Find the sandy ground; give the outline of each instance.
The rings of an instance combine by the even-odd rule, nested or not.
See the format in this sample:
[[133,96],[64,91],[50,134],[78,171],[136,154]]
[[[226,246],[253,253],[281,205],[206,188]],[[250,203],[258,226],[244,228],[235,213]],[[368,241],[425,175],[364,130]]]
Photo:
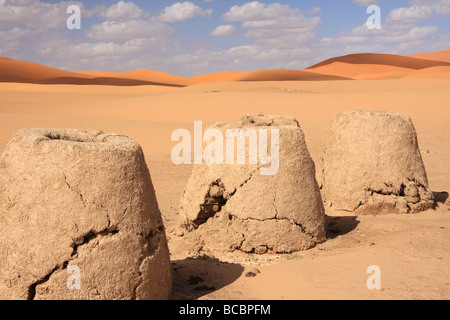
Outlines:
[[[171,163],[170,152],[176,143],[170,141],[171,133],[178,128],[186,128],[192,132],[194,120],[202,120],[204,125],[217,121],[238,121],[243,113],[283,114],[296,117],[305,132],[309,150],[316,163],[324,148],[333,115],[339,110],[366,109],[405,111],[411,116],[416,128],[431,188],[433,192],[450,191],[450,108],[450,77],[446,76],[428,76],[389,80],[239,82],[215,82],[180,88],[151,86],[125,87],[26,84],[0,83],[0,152],[16,129],[27,127],[42,127],[95,129],[127,135],[138,141],[144,150],[170,240],[169,245],[172,254],[174,281],[174,299],[433,299],[450,299],[450,210],[442,198],[435,210],[413,215],[356,216],[340,212],[327,212],[328,240],[309,251],[279,256],[266,263],[241,257],[238,263],[226,263],[216,260],[197,260],[187,258],[183,251],[182,242],[174,240],[172,233],[177,217],[178,202],[192,168],[186,165],[178,166]],[[371,265],[378,265],[381,270],[382,290],[368,290],[366,268]],[[256,267],[261,272],[255,277],[246,277],[245,273]]]

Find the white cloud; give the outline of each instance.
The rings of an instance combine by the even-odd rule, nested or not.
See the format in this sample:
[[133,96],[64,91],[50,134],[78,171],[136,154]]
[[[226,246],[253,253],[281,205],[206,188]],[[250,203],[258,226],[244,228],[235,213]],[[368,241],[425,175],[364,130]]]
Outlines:
[[309,15],[316,15],[320,13],[321,13],[322,9],[319,7],[314,7],[306,11],[306,14]]
[[108,20],[121,21],[133,20],[141,18],[144,14],[144,10],[139,7],[132,2],[119,1],[117,4],[114,4],[110,7],[103,13],[100,15],[104,18]]
[[94,25],[90,30],[86,32],[86,36],[91,39],[105,41],[125,41],[135,39],[144,39],[152,38],[156,36],[167,36],[173,33],[174,29],[158,21],[142,20],[132,20],[123,22],[115,21],[105,21],[100,24]]
[[65,14],[66,10],[69,5],[79,5],[83,10],[84,6],[81,2],[65,1],[53,4],[36,0],[17,0],[15,1],[9,1],[2,5],[0,12],[0,27],[4,28],[22,26],[32,27],[34,29],[46,30],[58,28],[66,25],[67,14]]
[[219,37],[230,37],[235,36],[237,35],[236,30],[237,30],[236,26],[230,25],[220,25],[214,29],[211,33],[212,36]]
[[368,7],[372,5],[377,5],[379,4],[379,0],[352,0],[353,3],[359,5],[359,6],[363,6]]
[[449,17],[450,15],[450,0],[410,0],[410,4],[415,5],[426,6],[432,9],[439,15],[445,17]]
[[406,25],[413,24],[429,19],[433,17],[433,11],[430,7],[424,6],[413,6],[409,7],[405,7],[393,9],[388,15],[386,19],[386,24],[401,24]]
[[[438,34],[439,28],[436,26],[424,26],[418,25],[422,22],[433,18],[433,12],[429,7],[413,5],[409,7],[396,8],[389,12],[380,30],[369,30],[365,24],[356,27],[348,31],[339,32],[336,36],[323,38],[314,45],[318,47],[328,48],[336,53],[336,55],[353,53],[368,52],[380,53],[409,54],[413,52],[420,52],[436,50],[442,50],[446,48],[445,42],[442,40],[449,38]],[[433,43],[433,49],[428,45]]]
[[33,47],[50,40],[60,38],[60,34],[66,30],[66,20],[68,16],[66,12],[67,7],[72,4],[77,5],[83,10],[85,8],[81,2],[65,1],[57,3],[52,3],[42,2],[38,0],[13,0],[4,2],[0,9],[0,41],[1,55],[13,58],[20,58],[27,54],[27,52],[33,52]]
[[170,6],[165,8],[160,15],[156,19],[160,21],[169,23],[186,21],[187,20],[192,19],[199,16],[206,17],[211,17],[212,11],[211,9],[203,9],[193,3],[189,1],[182,2],[178,2]]
[[228,22],[249,21],[254,21],[261,20],[272,19],[276,18],[280,16],[292,16],[296,15],[300,11],[297,9],[293,9],[288,5],[283,5],[279,3],[267,4],[261,3],[257,1],[253,1],[244,4],[240,6],[236,5],[230,8],[230,10],[222,16],[223,20]]
[[321,21],[320,17],[306,17],[301,10],[292,8],[288,5],[284,5],[279,3],[266,4],[256,1],[252,1],[239,6],[232,6],[229,11],[222,16],[222,20],[229,22],[242,22],[241,27],[248,30],[245,34],[246,37],[255,38],[258,43],[278,47],[291,48],[301,46],[308,45],[315,35],[315,30]]

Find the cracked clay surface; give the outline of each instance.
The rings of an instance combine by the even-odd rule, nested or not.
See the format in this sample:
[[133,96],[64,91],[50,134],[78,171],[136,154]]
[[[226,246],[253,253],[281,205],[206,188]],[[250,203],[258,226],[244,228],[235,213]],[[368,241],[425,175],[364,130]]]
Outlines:
[[347,111],[336,114],[333,120],[326,149],[319,164],[318,179],[325,204],[337,210],[351,211],[360,214],[379,214],[392,212],[403,213],[414,213],[427,210],[433,207],[434,203],[433,195],[428,188],[428,181],[419,148],[416,132],[410,117],[404,113],[394,112],[366,111]]
[[268,253],[284,253],[312,248],[319,242],[324,241],[324,210],[318,186],[315,177],[315,168],[306,146],[303,132],[294,118],[278,116],[247,115],[242,118],[241,124],[216,124],[211,127],[221,130],[232,129],[279,129],[280,135],[279,171],[276,175],[264,176],[260,174],[261,163],[253,165],[222,165],[206,164],[195,166],[180,203],[179,235],[183,235],[186,243],[191,243],[193,252],[232,252],[236,250],[247,253],[263,254]]
[[[94,131],[38,129],[28,130],[24,129],[17,132],[9,142],[0,160],[0,270],[0,299],[168,299],[171,291],[171,271],[166,236],[150,176],[140,146],[128,138]],[[80,268],[81,286],[80,290],[70,290],[66,284],[71,274],[67,273],[69,265]]]

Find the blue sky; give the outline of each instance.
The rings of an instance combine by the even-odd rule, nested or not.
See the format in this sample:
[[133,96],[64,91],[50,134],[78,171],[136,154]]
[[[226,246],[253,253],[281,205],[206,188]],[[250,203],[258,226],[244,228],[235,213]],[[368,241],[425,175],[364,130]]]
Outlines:
[[[205,0],[175,1],[165,0],[104,1],[0,0],[0,56],[30,61],[68,70],[85,70],[126,71],[144,69],[158,70],[182,76],[192,76],[204,73],[226,71],[246,71],[275,68],[301,69],[331,57],[353,53],[365,52],[407,54],[450,49],[450,0],[323,0],[269,1]],[[74,4],[81,8],[81,30],[69,30],[65,24],[70,15],[66,13],[67,7]],[[370,15],[366,12],[369,5],[378,5],[381,10],[381,30],[370,30],[365,24]]]

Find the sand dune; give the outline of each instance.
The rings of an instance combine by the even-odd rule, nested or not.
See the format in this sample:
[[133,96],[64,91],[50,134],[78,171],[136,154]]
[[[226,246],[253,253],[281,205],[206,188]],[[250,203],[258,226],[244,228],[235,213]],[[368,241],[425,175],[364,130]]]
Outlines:
[[225,72],[213,73],[191,77],[181,77],[158,71],[146,70],[141,70],[119,73],[104,71],[81,71],[75,72],[60,70],[29,62],[2,58],[0,61],[0,82],[12,82],[42,84],[66,84],[89,85],[107,85],[126,86],[149,85],[172,86],[187,86],[197,84],[212,82],[237,81],[311,81],[334,80],[348,80],[348,78],[337,75],[328,75],[321,73],[314,73],[310,71],[301,71],[280,69],[260,70],[252,72]]
[[331,64],[335,62],[342,62],[352,64],[359,64],[382,65],[398,67],[418,70],[421,69],[438,66],[450,66],[449,62],[427,60],[410,57],[388,54],[374,54],[367,53],[363,54],[354,54],[338,57],[332,58],[307,68],[307,70],[314,69],[323,66]]
[[42,84],[66,84],[89,85],[106,85],[125,86],[148,85],[177,86],[182,86],[184,85],[170,81],[167,83],[164,82],[165,78],[154,76],[154,80],[150,80],[150,77],[146,78],[141,76],[135,77],[139,74],[132,74],[134,77],[127,78],[126,74],[118,77],[113,73],[108,72],[94,73],[83,73],[60,70],[35,63],[10,59],[3,57],[0,61],[0,82],[12,82]]
[[219,72],[215,73],[210,73],[196,76],[189,78],[195,81],[197,83],[219,82],[231,81],[235,81],[235,79],[248,73],[249,72]]
[[318,81],[341,80],[350,80],[349,78],[338,76],[331,75],[319,74],[313,72],[305,71],[301,71],[281,69],[270,69],[268,70],[263,70],[251,72],[239,76],[233,79],[235,81]]
[[308,69],[314,71],[314,73],[318,73],[322,74],[331,75],[350,78],[362,80],[367,79],[388,73],[395,72],[411,72],[411,69],[399,67],[385,65],[369,64],[354,64],[336,61],[330,64],[325,65],[312,69]]
[[113,72],[97,71],[78,71],[78,73],[95,77],[119,78],[120,79],[131,79],[143,81],[148,82],[169,84],[171,85],[184,86],[191,85],[197,82],[189,78],[176,76],[163,72],[159,71],[145,70],[137,70],[133,71],[118,73]]
[[409,57],[438,61],[450,62],[450,50],[446,50],[442,51],[433,52],[417,54],[413,55],[409,55]]
[[[450,50],[409,56],[402,56],[387,54],[355,54],[329,59],[303,70],[271,69],[246,72],[222,72],[212,73],[190,77],[182,77],[159,71],[145,70],[138,70],[119,73],[104,71],[65,71],[30,62],[15,60],[0,56],[0,82],[12,82],[40,84],[110,85],[119,86],[133,86],[148,85],[178,87],[196,85],[207,83],[241,81],[304,81],[359,80],[395,79],[407,77],[428,77],[432,74],[439,78],[447,78],[450,65]],[[428,60],[423,58],[431,58],[437,60]],[[417,73],[419,70],[424,72]]]
[[200,84],[200,83],[217,82],[240,81],[317,81],[340,80],[351,80],[345,77],[331,75],[319,74],[314,72],[283,69],[268,69],[266,70],[261,70],[249,72],[228,72],[214,73],[197,76],[190,78]]
[[[35,63],[10,59],[6,58],[0,58],[0,81],[3,82],[31,82],[54,78],[74,78],[87,79],[92,78],[92,76],[79,74],[74,72],[60,70]],[[14,81],[16,79],[19,81]]]

